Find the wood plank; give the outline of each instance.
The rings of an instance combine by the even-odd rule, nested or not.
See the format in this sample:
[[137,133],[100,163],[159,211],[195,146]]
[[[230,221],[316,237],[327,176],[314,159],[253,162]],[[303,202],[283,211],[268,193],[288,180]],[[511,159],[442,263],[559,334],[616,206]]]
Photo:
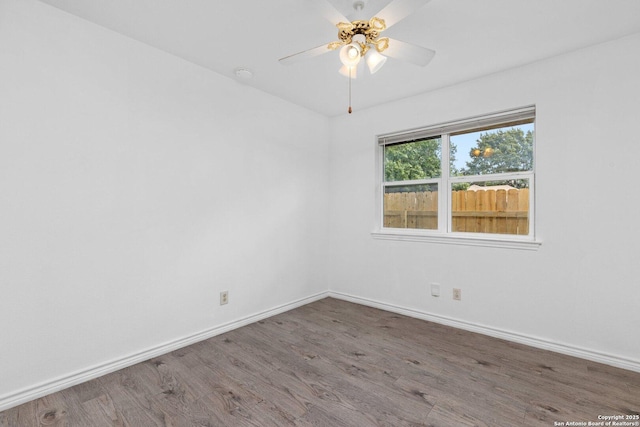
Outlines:
[[[465,210],[467,213],[472,212],[476,213],[477,211],[476,192],[472,191],[465,191]],[[475,215],[470,215],[465,218],[465,232],[477,232],[477,219]]]
[[529,188],[524,188],[519,190],[518,205],[517,210],[527,212],[527,216],[525,217],[518,218],[518,234],[523,235],[528,235],[529,231]]
[[506,211],[502,212],[472,211],[465,211],[463,212],[457,212],[453,214],[454,217],[458,217],[465,218],[463,217],[482,218],[528,218],[528,211]]
[[[507,192],[502,189],[496,191],[496,213],[502,213],[507,211]],[[496,215],[496,232],[500,234],[507,234],[507,225],[506,216],[500,216]]]
[[65,426],[367,426],[551,426],[557,421],[596,421],[599,414],[640,414],[640,374],[363,306],[326,298],[85,383],[19,406],[0,413],[0,427]]
[[[518,210],[519,204],[519,191],[516,189],[510,189],[507,193],[507,203],[506,210],[509,212]],[[518,223],[517,219],[511,218],[507,218],[507,234],[518,234]]]

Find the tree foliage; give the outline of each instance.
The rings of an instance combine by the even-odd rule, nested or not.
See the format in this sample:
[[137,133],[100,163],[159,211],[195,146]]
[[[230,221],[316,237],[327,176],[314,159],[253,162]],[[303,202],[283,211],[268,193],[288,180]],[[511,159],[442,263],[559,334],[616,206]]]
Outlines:
[[398,181],[433,178],[441,176],[441,139],[428,139],[419,141],[395,145],[385,147],[385,181]]
[[[452,140],[450,148],[450,168],[452,176],[486,175],[491,174],[531,170],[533,166],[533,132],[516,127],[507,130],[501,129],[480,134],[476,147],[470,148],[470,161],[466,161],[466,166],[459,171],[455,166],[456,146]],[[441,176],[441,151],[442,147],[440,138],[434,138],[393,145],[386,146],[384,164],[386,181],[401,181],[436,178]],[[501,180],[500,184],[509,184],[516,187],[527,186],[527,180],[511,180],[507,182]],[[467,189],[469,183],[457,183],[453,189]],[[490,183],[484,180],[485,184],[498,185],[498,181]],[[394,189],[403,191],[403,186]]]
[[470,153],[471,161],[466,162],[466,167],[459,172],[463,175],[480,175],[531,170],[533,166],[533,131],[524,132],[521,128],[512,128],[512,129],[483,133],[477,141],[477,147],[471,148]]

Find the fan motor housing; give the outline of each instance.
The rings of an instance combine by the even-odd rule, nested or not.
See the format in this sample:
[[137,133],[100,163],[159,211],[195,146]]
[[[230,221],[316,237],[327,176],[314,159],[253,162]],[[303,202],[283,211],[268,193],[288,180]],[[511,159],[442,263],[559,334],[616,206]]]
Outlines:
[[339,31],[338,33],[338,37],[343,43],[348,44],[352,42],[354,36],[359,34],[364,36],[367,44],[375,42],[379,36],[381,31],[385,29],[386,25],[384,20],[376,17],[374,17],[369,20],[357,20],[350,23],[342,23],[338,24]]

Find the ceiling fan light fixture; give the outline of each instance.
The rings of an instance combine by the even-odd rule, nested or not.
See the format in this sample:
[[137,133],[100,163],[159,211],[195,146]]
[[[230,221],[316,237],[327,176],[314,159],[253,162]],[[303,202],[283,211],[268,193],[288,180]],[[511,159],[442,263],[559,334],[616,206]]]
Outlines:
[[357,66],[348,67],[344,65],[339,69],[339,73],[344,76],[350,78],[356,79],[357,77]]
[[380,70],[386,62],[388,58],[382,55],[374,50],[370,50],[366,56],[366,62],[369,70],[371,74],[373,74]]
[[370,19],[369,24],[370,29],[377,31],[375,32],[380,32],[385,30],[386,29],[386,25],[385,20],[377,17],[374,17]]
[[389,38],[385,37],[381,38],[377,38],[379,39],[375,40],[375,44],[376,50],[380,53],[381,53],[389,47]]
[[349,67],[355,67],[359,62],[361,58],[360,48],[356,43],[352,43],[343,47],[340,51],[340,59],[344,66],[348,68]]

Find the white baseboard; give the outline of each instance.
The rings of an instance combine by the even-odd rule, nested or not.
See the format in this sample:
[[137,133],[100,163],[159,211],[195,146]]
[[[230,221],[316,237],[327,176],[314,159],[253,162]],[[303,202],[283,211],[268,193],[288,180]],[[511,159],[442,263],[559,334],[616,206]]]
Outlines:
[[596,362],[640,373],[640,360],[634,360],[594,351],[512,332],[437,315],[366,298],[359,297],[339,292],[330,291],[328,297],[339,299],[412,317],[494,337],[530,346]]
[[628,359],[524,335],[420,311],[374,300],[337,292],[330,291],[320,293],[288,303],[169,342],[120,358],[66,375],[14,392],[0,396],[0,411],[2,411],[75,385],[82,383],[201,341],[327,297],[331,297],[408,316],[523,344],[617,367],[640,373],[640,361]]
[[0,396],[0,412],[21,404],[96,378],[104,375],[167,353],[258,321],[293,309],[327,297],[330,295],[326,291],[285,304],[248,316],[172,341],[120,358],[47,381],[42,383]]

